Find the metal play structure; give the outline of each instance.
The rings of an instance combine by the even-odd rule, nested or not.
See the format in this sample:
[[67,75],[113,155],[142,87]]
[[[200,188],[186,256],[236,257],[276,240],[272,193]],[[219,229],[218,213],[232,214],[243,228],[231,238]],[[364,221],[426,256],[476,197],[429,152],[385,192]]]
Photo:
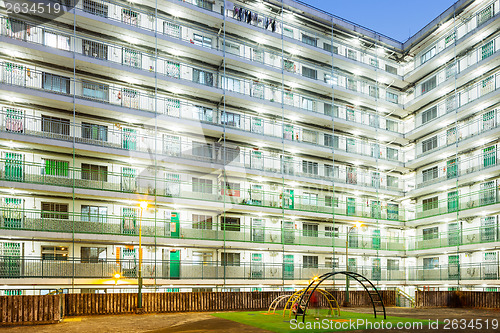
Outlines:
[[322,289],[317,289],[325,280],[338,274],[344,275],[357,281],[361,284],[368,294],[370,298],[373,308],[375,318],[377,318],[377,313],[383,313],[385,320],[386,318],[386,310],[381,296],[379,292],[372,282],[360,274],[353,272],[342,271],[338,272],[334,272],[326,273],[318,277],[314,278],[301,294],[299,299],[294,302],[298,303],[297,311],[295,315],[296,320],[298,316],[302,316],[302,321],[304,322],[310,299],[313,292]]
[[[297,302],[303,295],[307,290],[307,288],[304,288],[290,295],[281,295],[274,299],[270,305],[268,310],[268,314],[275,313],[276,309],[282,301],[286,301],[283,311],[283,316],[285,316],[288,310],[288,316],[291,318],[292,310]],[[318,288],[317,291],[326,299],[330,309],[330,314],[333,316],[340,316],[340,308],[337,301],[333,295],[329,292],[323,289]]]

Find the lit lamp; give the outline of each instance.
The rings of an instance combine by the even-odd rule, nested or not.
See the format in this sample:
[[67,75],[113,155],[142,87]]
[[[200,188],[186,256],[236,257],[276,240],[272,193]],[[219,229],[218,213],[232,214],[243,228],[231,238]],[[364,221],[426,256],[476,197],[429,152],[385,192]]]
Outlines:
[[115,281],[115,285],[117,285],[119,280],[121,276],[120,273],[115,273],[113,276],[113,277]]
[[[346,271],[349,271],[348,260],[348,253],[349,239],[349,235],[351,231],[355,228],[359,228],[363,226],[363,224],[357,221],[355,225],[351,226],[346,235]],[[343,304],[344,308],[350,306],[349,295],[349,277],[350,276],[346,275],[346,292],[345,299]]]
[[137,308],[139,312],[142,311],[142,223],[143,211],[148,208],[148,203],[145,201],[141,201],[140,204],[140,210],[141,208],[140,214],[139,235],[139,260],[138,281],[138,301]]

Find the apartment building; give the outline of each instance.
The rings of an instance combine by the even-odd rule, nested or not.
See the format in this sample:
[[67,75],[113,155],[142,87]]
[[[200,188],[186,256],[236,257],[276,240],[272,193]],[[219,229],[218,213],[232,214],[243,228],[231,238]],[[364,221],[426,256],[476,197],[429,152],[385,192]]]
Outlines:
[[[111,292],[136,289],[141,251],[145,291],[167,291],[296,289],[318,274],[347,269],[360,272],[383,289],[403,287],[410,292],[417,287],[497,290],[500,285],[499,123],[500,52],[499,0],[461,0],[404,43],[297,1],[166,0],[162,1],[83,0],[49,22],[34,15],[17,15],[1,10],[0,59],[0,195],[1,199],[0,276],[2,294],[38,294],[61,288],[68,292]],[[346,282],[340,278],[331,282],[335,288],[343,288]]]

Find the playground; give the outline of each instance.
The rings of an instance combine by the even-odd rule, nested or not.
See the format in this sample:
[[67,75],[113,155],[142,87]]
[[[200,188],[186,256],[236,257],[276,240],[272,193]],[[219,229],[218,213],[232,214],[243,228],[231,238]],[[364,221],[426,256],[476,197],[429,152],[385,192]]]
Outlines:
[[290,318],[284,318],[281,313],[268,313],[264,311],[238,312],[224,312],[212,314],[214,316],[250,326],[273,332],[321,332],[344,331],[372,329],[387,329],[399,327],[409,329],[428,328],[429,324],[428,320],[410,318],[405,317],[389,316],[385,319],[382,317],[374,318],[372,313],[351,312],[343,310],[340,316],[332,316],[329,309],[320,309],[318,314],[312,314],[313,310],[303,323],[301,319],[296,321],[294,317]]

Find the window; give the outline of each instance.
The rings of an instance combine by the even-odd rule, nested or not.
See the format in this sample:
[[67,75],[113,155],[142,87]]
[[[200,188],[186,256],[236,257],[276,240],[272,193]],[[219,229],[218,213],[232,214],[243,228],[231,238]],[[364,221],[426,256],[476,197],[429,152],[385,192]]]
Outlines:
[[42,256],[42,260],[55,260],[66,261],[68,257],[68,248],[63,246],[42,246],[41,250]]
[[325,237],[330,238],[334,237],[337,238],[339,237],[339,227],[329,226],[325,226]]
[[317,80],[317,70],[303,66],[302,67],[302,76],[312,79]]
[[438,257],[434,257],[432,258],[424,258],[423,261],[423,268],[426,269],[435,269],[439,267],[439,259]]
[[82,81],[82,96],[91,99],[95,99],[103,101],[108,101],[109,99],[109,86],[104,84],[101,84],[93,82],[86,81]]
[[108,127],[103,125],[92,124],[83,122],[82,125],[82,138],[86,139],[102,141],[107,141],[108,135]]
[[240,46],[237,44],[231,43],[226,40],[225,45],[226,52],[232,54],[239,56],[240,54]]
[[379,60],[374,58],[370,58],[370,61],[369,62],[371,66],[378,68],[379,66]]
[[221,258],[222,266],[240,266],[240,253],[230,253],[224,252],[221,254]]
[[42,208],[42,212],[41,214],[42,218],[53,219],[65,219],[65,220],[69,219],[68,210],[68,204],[61,203],[47,202],[42,202],[41,204]]
[[385,65],[385,69],[388,73],[396,75],[398,74],[397,72],[397,68],[393,66],[391,66],[387,64]]
[[422,153],[433,150],[433,149],[437,148],[437,135],[433,137],[422,141]]
[[423,181],[424,183],[432,180],[438,178],[438,167],[436,166],[422,171]]
[[[314,107],[316,106],[315,101],[309,98],[303,97],[301,97],[302,103],[301,107],[306,110],[313,111],[317,108]],[[293,103],[293,98],[292,100],[290,105],[294,104]]]
[[479,26],[489,20],[493,15],[493,4],[490,5],[477,13],[477,26]]
[[221,195],[233,196],[238,197],[240,196],[240,184],[238,183],[230,182],[226,182],[222,181],[221,184]]
[[311,143],[316,144],[318,143],[318,133],[315,131],[310,130],[306,129],[303,129],[302,132],[302,141]]
[[399,271],[399,260],[391,259],[387,259],[387,269],[390,270],[395,271]]
[[356,205],[355,198],[347,198],[347,214],[348,216],[352,216],[356,215]]
[[496,120],[495,119],[495,114],[496,110],[492,110],[487,112],[482,115],[482,130],[485,131],[492,129],[495,127]]
[[285,36],[293,39],[294,37],[294,33],[293,29],[288,27],[284,27],[283,30],[283,35]]
[[302,42],[309,45],[316,47],[317,45],[317,38],[312,37],[304,34],[302,34]]
[[82,163],[81,167],[81,175],[82,179],[87,180],[106,182],[107,182],[107,178],[108,174],[107,166],[97,165],[86,164]]
[[325,206],[330,207],[332,207],[332,205],[333,203],[333,207],[334,207],[338,208],[338,198],[335,198],[331,196],[325,196]]
[[181,28],[179,25],[169,22],[165,21],[163,27],[163,32],[164,34],[174,38],[180,38],[181,36]]
[[318,268],[318,256],[303,256],[303,268]]
[[386,119],[386,130],[392,131],[394,132],[398,132],[398,129],[399,125],[397,121],[389,120],[391,119]]
[[328,52],[336,54],[338,54],[338,47],[336,46],[332,46],[332,45],[327,43],[323,43],[323,49]]
[[438,196],[426,199],[425,198],[422,202],[423,206],[423,211],[426,211],[439,208],[438,207]]
[[447,97],[445,101],[445,107],[446,113],[451,112],[455,110],[457,105],[456,106],[456,102],[457,100],[455,95],[454,95]]
[[201,106],[196,106],[193,108],[195,108],[193,113],[195,114],[200,121],[211,122],[213,122],[213,110],[210,108],[205,107]]
[[56,160],[48,159],[44,159],[44,167],[42,170],[45,175],[64,177],[68,177],[69,171],[69,162],[65,161]]
[[223,216],[222,218],[221,216],[221,230],[232,231],[240,232],[240,218]]
[[347,57],[350,59],[357,60],[357,52],[353,50],[349,49],[347,49]]
[[104,247],[82,247],[81,250],[81,262],[84,263],[92,263],[105,262],[107,257],[106,252],[106,248]]
[[375,86],[371,86],[370,84],[369,89],[369,96],[376,98],[379,98],[379,88]]
[[193,69],[193,82],[209,86],[213,86],[213,73],[208,72],[198,69]]
[[357,82],[356,80],[351,78],[347,78],[347,89],[354,91],[357,91]]
[[423,64],[432,58],[436,55],[436,48],[435,46],[433,47],[425,52],[425,53],[421,55],[421,64]]
[[328,147],[333,147],[333,136],[332,134],[328,134],[324,133],[324,139],[323,137],[324,143],[324,145]]
[[313,206],[313,207],[317,206],[318,201],[318,195],[313,193],[303,193],[302,198],[302,204],[305,206]]
[[324,82],[332,86],[337,85],[338,85],[338,79],[336,75],[329,74],[325,73],[324,76]]
[[354,167],[347,167],[347,183],[350,184],[357,184],[357,169]]
[[494,40],[492,40],[490,41],[481,47],[481,58],[482,60],[487,58],[491,56],[495,52],[494,45]]
[[422,124],[424,124],[428,122],[437,117],[437,106],[434,106],[429,109],[423,112],[422,113]]
[[396,221],[399,220],[399,208],[398,204],[392,203],[388,203],[387,206],[387,219],[390,220]]
[[433,77],[429,79],[421,84],[421,93],[424,94],[428,92],[436,87],[436,76],[433,76]]
[[84,222],[88,222],[105,223],[107,218],[107,207],[97,206],[82,205],[81,208],[81,221]]
[[399,187],[398,183],[398,179],[397,176],[387,175],[387,186],[390,188],[397,188]]
[[42,115],[42,131],[55,134],[68,135],[70,134],[70,121],[66,119],[59,118],[50,116]]
[[142,66],[142,54],[138,51],[132,49],[124,48],[123,49],[123,64],[132,67],[137,68],[141,68]]
[[448,212],[454,212],[458,210],[458,206],[459,204],[458,200],[459,200],[457,191],[452,191],[447,194],[447,204]]
[[82,53],[83,55],[99,59],[104,59],[104,60],[108,59],[108,46],[102,43],[94,41],[83,39],[82,42]]
[[386,94],[386,100],[393,103],[397,104],[398,102],[398,95],[394,93],[387,91]]
[[483,151],[483,165],[485,168],[490,167],[496,165],[496,147],[494,146],[489,146],[491,147],[484,148]]
[[325,260],[325,267],[330,268],[338,268],[339,266],[339,258],[337,257],[326,257]]
[[192,214],[192,228],[195,229],[200,229],[211,230],[212,228],[212,217],[207,215]]
[[70,78],[52,74],[48,73],[43,73],[42,80],[42,88],[46,90],[49,90],[53,92],[68,94],[70,93]]
[[240,127],[240,115],[238,114],[233,113],[229,112],[223,112],[221,115],[221,124],[224,125],[235,127]]
[[449,179],[454,178],[458,176],[458,166],[457,159],[452,159],[448,161],[447,160],[447,165],[446,169],[447,179]]
[[303,160],[302,163],[302,169],[303,173],[315,175],[318,175],[318,163],[316,162],[307,161]]
[[308,237],[318,237],[318,224],[307,223],[303,223],[303,236]]
[[452,64],[447,65],[445,69],[445,72],[446,80],[450,78],[455,76],[457,71],[457,65],[454,63],[450,63]]
[[180,196],[180,188],[181,184],[180,179],[180,174],[172,173],[166,173],[165,176],[165,195],[168,196],[173,196],[175,197]]
[[231,91],[240,92],[240,80],[239,80],[235,78],[225,77],[224,79],[225,85],[225,89]]
[[386,150],[387,155],[387,159],[392,160],[398,161],[398,149],[394,148],[387,147],[387,152]]
[[211,194],[213,185],[212,184],[212,180],[208,179],[194,178],[193,176],[192,181],[192,192],[203,193],[207,193]]
[[139,92],[136,90],[126,88],[122,88],[121,96],[122,102],[122,106],[137,109],[139,108]]
[[198,46],[210,48],[212,47],[212,38],[203,36],[196,34],[194,34],[193,40],[193,44],[194,44]]
[[92,14],[100,16],[107,17],[108,15],[108,6],[98,2],[91,0],[83,0],[83,10]]
[[480,205],[482,206],[496,203],[496,196],[495,181],[489,181],[480,184]]

